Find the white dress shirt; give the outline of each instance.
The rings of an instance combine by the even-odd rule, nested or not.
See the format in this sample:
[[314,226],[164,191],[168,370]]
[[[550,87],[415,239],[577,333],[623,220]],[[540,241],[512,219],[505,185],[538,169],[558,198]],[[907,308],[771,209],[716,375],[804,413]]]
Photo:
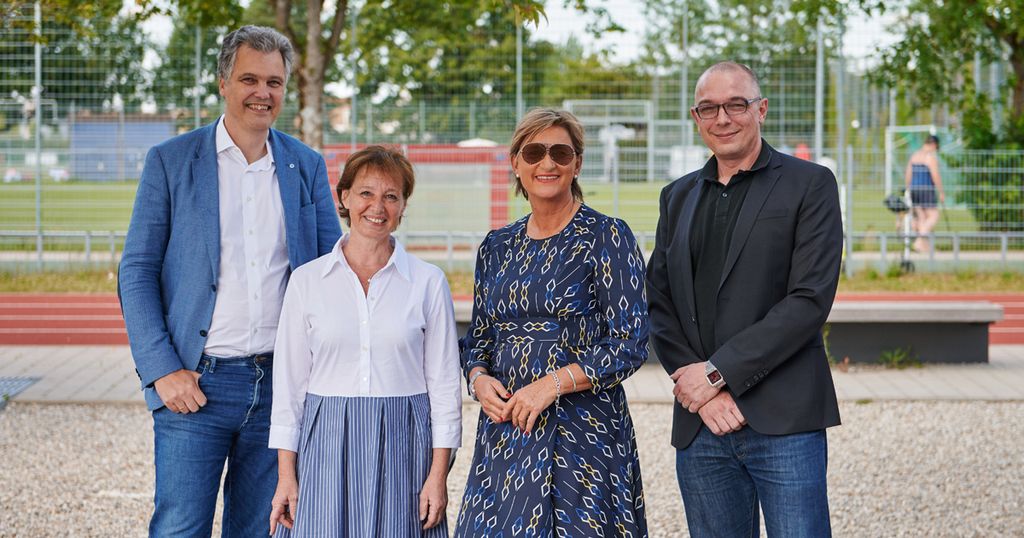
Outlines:
[[401,244],[392,238],[394,251],[386,265],[372,277],[366,294],[341,249],[350,236],[344,235],[331,252],[297,269],[292,275],[285,296],[275,350],[273,382],[273,399],[269,447],[297,451],[307,392],[323,396],[370,397],[407,396],[425,393],[429,396],[433,448],[455,448],[461,445],[461,374],[452,299],[443,271],[406,253]]
[[288,279],[289,265],[283,209],[273,154],[268,139],[266,155],[250,165],[228,133],[222,116],[216,128],[216,140],[218,171],[220,242],[220,255],[215,305],[204,353],[220,357],[244,356],[273,350],[281,306]]

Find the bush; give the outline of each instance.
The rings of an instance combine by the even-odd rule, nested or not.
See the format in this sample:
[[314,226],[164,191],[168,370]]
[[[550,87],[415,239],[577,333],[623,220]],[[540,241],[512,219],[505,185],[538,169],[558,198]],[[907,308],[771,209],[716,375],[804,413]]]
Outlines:
[[904,369],[910,367],[914,367],[918,368],[922,366],[922,363],[913,351],[911,347],[884,350],[879,356],[877,362],[887,368],[900,369]]

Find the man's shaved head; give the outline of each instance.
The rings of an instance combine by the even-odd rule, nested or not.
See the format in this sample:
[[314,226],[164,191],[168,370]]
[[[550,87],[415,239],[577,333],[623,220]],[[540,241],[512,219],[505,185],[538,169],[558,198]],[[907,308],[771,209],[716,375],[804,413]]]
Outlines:
[[754,96],[761,96],[761,92],[758,77],[751,68],[743,64],[732,61],[722,61],[711,66],[703,72],[697,81],[695,88],[695,102],[700,90],[706,79],[710,74],[727,71],[740,72],[746,75],[749,79],[752,85],[754,92]]

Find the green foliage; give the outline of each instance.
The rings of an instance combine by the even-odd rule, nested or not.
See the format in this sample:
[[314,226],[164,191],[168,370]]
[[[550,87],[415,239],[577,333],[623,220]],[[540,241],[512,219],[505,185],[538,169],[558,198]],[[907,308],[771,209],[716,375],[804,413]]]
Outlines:
[[[215,99],[218,93],[217,62],[220,47],[219,38],[243,23],[243,9],[236,0],[176,0],[173,10],[173,30],[161,57],[162,61],[156,70],[151,93],[160,110],[191,110],[194,96],[198,90],[201,101]],[[200,51],[199,72],[201,83],[197,89],[195,82],[196,31],[199,27]],[[269,2],[255,1],[250,6],[266,6]],[[263,21],[264,25],[272,26],[272,20]]]
[[[1024,129],[1020,128],[1024,111],[1024,2],[1000,0],[898,0],[883,2],[876,0],[859,0],[855,3],[860,9],[875,13],[890,12],[907,15],[896,17],[891,33],[902,37],[899,41],[878,51],[881,63],[873,73],[875,81],[893,88],[908,90],[920,101],[917,105],[946,104],[961,108],[964,120],[964,135],[970,147],[980,149],[1015,146],[1020,147],[1024,140]],[[1000,99],[1010,91],[1013,95],[1012,105],[1007,113],[1007,129],[1002,133],[994,133],[985,97],[974,95],[974,72],[976,60],[985,64],[1008,60],[1013,72],[1000,92]],[[822,0],[806,0],[812,4],[829,3]]]
[[887,368],[902,370],[911,367],[918,368],[922,367],[922,363],[913,351],[910,346],[903,348],[898,348],[883,351],[879,356],[877,362]]
[[831,365],[836,365],[837,363],[836,359],[832,354],[830,348],[829,337],[831,329],[831,324],[825,323],[822,329],[822,333],[823,345],[828,363]]
[[152,95],[160,110],[173,110],[178,109],[191,110],[193,97],[198,89],[201,101],[218,95],[217,62],[219,51],[218,38],[228,31],[228,27],[207,27],[202,29],[200,35],[200,71],[201,85],[197,90],[195,83],[195,30],[193,26],[183,23],[177,20],[162,58],[163,62],[156,68]]
[[[57,101],[58,115],[64,115],[73,104],[77,110],[90,110],[99,112],[111,109],[116,94],[126,106],[138,105],[146,98],[142,90],[146,85],[142,63],[147,43],[136,16],[109,15],[104,8],[84,11],[95,14],[89,18],[67,23],[65,15],[44,9],[43,29],[42,71],[43,99]],[[30,99],[34,76],[34,42],[30,39],[0,41],[0,57],[4,58],[4,88],[11,93],[5,97],[16,99]],[[28,36],[31,30],[16,28],[10,32]],[[18,15],[31,18],[31,9]],[[48,108],[43,118],[51,117]]]
[[[45,21],[52,21],[64,27],[70,27],[82,35],[95,35],[100,33],[102,29],[93,26],[93,21],[111,19],[117,16],[124,4],[121,0],[95,0],[84,2],[77,0],[40,0],[41,18]],[[32,2],[5,1],[0,4],[0,26],[6,30],[17,29],[33,35],[35,29],[34,16],[34,6]],[[143,18],[154,11],[149,1],[142,0],[137,3],[134,17]],[[25,42],[32,45],[37,39],[30,36]],[[39,39],[45,44],[48,40],[45,32]]]
[[[667,1],[647,0],[643,6],[650,28],[644,43],[645,56],[650,65],[664,67],[677,65],[681,53],[683,14],[688,13],[688,29],[689,57],[699,65],[727,59],[738,59],[756,65],[779,64],[780,58],[804,56],[815,53],[815,24],[819,15],[814,11],[794,8],[800,3],[789,0],[678,0]],[[831,57],[837,53],[838,25],[827,25],[826,30],[826,54]]]
[[886,278],[891,279],[897,279],[901,277],[906,274],[903,267],[898,263],[893,263],[888,266],[886,273]]
[[[883,3],[877,0],[858,0],[859,7],[867,11],[905,13],[890,31],[902,39],[879,51],[880,65],[871,75],[877,83],[905,90],[917,100],[908,109],[940,103],[961,109],[963,139],[969,149],[1024,149],[1024,2],[1000,0],[901,0]],[[1024,229],[1024,176],[1011,156],[995,153],[963,169],[963,183],[967,188],[957,190],[957,201],[967,205],[983,231],[1018,231]],[[974,71],[991,62],[1008,62],[1012,72],[996,96],[976,93]],[[992,100],[1002,101],[1012,95],[1011,105],[998,120],[1002,130],[993,123]],[[806,0],[813,3],[824,0]]]

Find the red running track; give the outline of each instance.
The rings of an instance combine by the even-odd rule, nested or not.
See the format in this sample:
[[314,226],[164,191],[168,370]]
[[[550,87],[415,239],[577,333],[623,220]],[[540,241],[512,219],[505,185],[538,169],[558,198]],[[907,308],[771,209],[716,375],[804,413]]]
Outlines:
[[[124,345],[128,343],[124,324],[116,295],[26,294],[0,294],[0,345]],[[964,301],[983,300],[993,302],[1004,306],[1004,320],[990,327],[990,344],[1024,344],[1024,294],[931,294],[885,293],[851,294],[845,292],[837,297],[837,301],[926,301],[955,300]],[[472,300],[467,296],[457,296],[455,300]]]

